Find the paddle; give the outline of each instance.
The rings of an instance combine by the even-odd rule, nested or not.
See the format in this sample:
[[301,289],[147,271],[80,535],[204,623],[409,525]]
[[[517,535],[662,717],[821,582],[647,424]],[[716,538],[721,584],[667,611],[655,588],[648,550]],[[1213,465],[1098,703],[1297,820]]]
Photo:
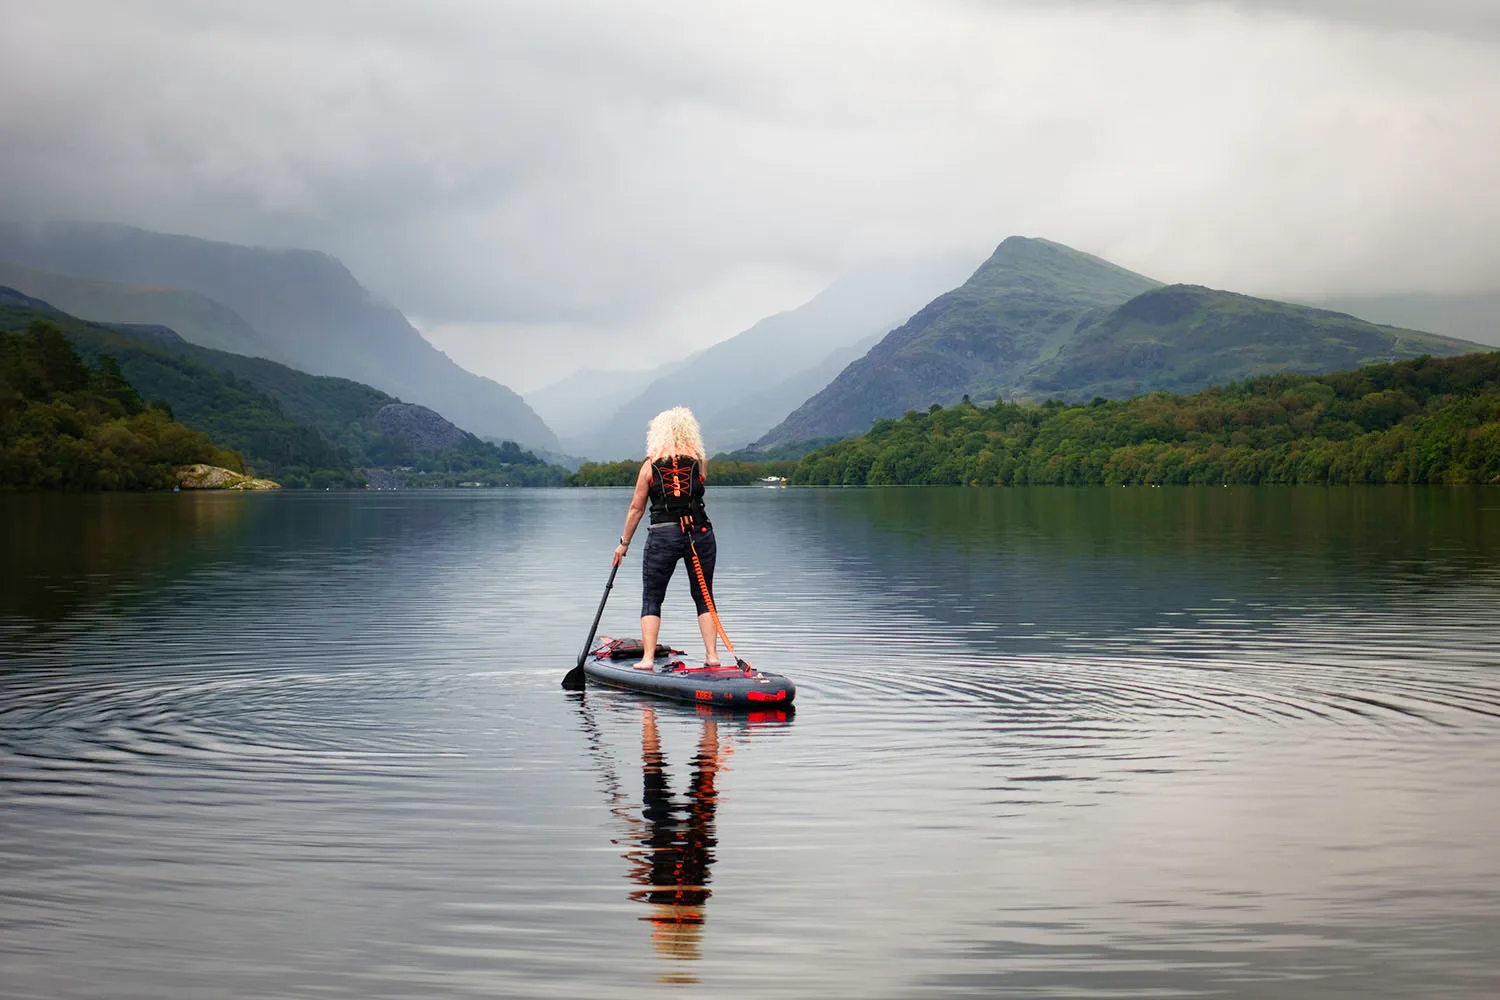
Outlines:
[[568,690],[584,690],[586,682],[584,664],[593,641],[620,563],[614,563],[611,568],[607,582],[587,638],[575,667],[567,673],[562,681],[562,687]]

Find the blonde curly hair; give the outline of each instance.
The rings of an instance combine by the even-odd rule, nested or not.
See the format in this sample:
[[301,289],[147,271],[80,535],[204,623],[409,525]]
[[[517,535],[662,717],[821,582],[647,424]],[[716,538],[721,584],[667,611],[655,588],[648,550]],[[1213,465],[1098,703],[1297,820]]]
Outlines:
[[675,406],[656,415],[649,423],[646,439],[646,457],[648,461],[654,461],[664,457],[690,455],[695,457],[706,466],[707,457],[698,423],[691,410],[682,406]]

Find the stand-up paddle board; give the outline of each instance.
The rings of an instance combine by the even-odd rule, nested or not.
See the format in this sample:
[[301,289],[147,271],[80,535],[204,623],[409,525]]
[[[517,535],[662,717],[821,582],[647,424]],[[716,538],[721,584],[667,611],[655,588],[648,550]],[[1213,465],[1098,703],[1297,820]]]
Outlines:
[[795,697],[795,685],[784,676],[730,663],[714,666],[690,665],[684,660],[682,651],[658,645],[652,668],[644,670],[638,668],[644,650],[640,640],[601,638],[584,661],[584,670],[589,680],[615,687],[638,691],[682,701],[727,708],[765,709],[791,705]]

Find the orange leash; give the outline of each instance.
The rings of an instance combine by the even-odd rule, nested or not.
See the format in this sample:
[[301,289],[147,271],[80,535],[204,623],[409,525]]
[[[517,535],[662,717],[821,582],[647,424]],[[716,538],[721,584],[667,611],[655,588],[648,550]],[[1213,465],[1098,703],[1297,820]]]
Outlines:
[[713,602],[697,552],[695,544],[690,537],[690,549],[694,571],[702,594],[719,636],[734,658],[736,665],[746,670],[750,670],[750,665],[738,657],[731,642],[725,633]]

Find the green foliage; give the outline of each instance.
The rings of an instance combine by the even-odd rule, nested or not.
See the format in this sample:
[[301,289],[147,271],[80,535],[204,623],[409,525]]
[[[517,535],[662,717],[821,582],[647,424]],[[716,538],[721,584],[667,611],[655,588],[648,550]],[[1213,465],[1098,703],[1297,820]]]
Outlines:
[[604,463],[586,462],[581,465],[578,471],[569,475],[565,481],[568,486],[594,487],[633,486],[642,464],[640,460],[626,460],[622,461]]
[[802,458],[789,478],[794,485],[1100,485],[1309,483],[1314,484],[1396,483],[1417,484],[1500,483],[1500,352],[1436,360],[1426,357],[1321,376],[1282,374],[1259,377],[1186,396],[1157,392],[1120,402],[1097,399],[1084,405],[999,403],[984,408],[968,403],[881,420],[863,437],[829,446]]
[[85,322],[55,311],[0,301],[0,329],[15,329],[41,317],[61,328],[82,356],[102,365],[105,357],[116,359],[114,371],[147,398],[165,405],[180,422],[243,454],[254,474],[278,480],[286,488],[361,488],[367,480],[362,468],[391,468],[404,485],[450,485],[476,481],[488,485],[561,485],[566,474],[509,441],[496,446],[473,437],[442,451],[417,453],[405,441],[386,438],[374,427],[373,413],[398,400],[373,388],[347,379],[310,375],[264,359],[241,356],[190,344],[170,333]]
[[1415,331],[1378,326],[1344,314],[1195,286],[1173,285],[1139,295],[1078,332],[1053,357],[1034,364],[1024,380],[1001,388],[1004,395],[1042,399],[1054,394],[1075,402],[1094,396],[1121,399],[1156,390],[1185,394],[1262,374],[1290,371],[1316,374],[1427,355],[1451,356],[1476,350],[1479,345]]
[[469,436],[459,443],[443,449],[412,454],[403,442],[390,443],[388,439],[380,440],[394,449],[386,456],[407,463],[397,467],[404,485],[415,487],[451,487],[475,483],[487,487],[510,486],[563,486],[569,474],[562,467],[549,464],[509,440],[498,446]]
[[716,463],[730,461],[755,464],[760,464],[788,460],[797,460],[812,452],[843,439],[838,437],[828,437],[806,441],[792,442],[761,449],[755,448],[745,448],[730,452],[722,452],[712,456],[712,461]]
[[118,361],[103,354],[93,368],[86,364],[57,325],[34,320],[23,333],[0,332],[0,490],[94,490],[170,488],[177,466],[200,462],[243,471],[241,456],[218,448],[208,436],[176,423],[168,412],[146,405],[123,375]]
[[789,476],[798,464],[796,460],[780,460],[760,462],[749,462],[730,460],[714,460],[709,463],[709,474],[712,482],[720,486],[750,485],[761,479],[772,476],[784,478]]

